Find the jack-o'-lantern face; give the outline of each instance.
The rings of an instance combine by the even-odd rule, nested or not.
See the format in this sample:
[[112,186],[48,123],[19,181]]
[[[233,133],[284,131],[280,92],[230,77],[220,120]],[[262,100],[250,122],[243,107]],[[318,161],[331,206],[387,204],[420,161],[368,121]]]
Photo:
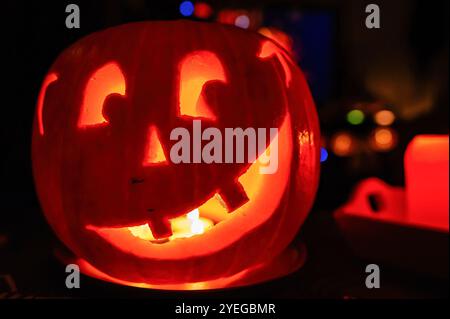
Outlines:
[[[275,255],[289,242],[304,219],[311,203],[317,182],[317,149],[318,129],[312,102],[301,74],[285,52],[270,41],[259,36],[222,26],[181,21],[177,22],[130,24],[96,33],[76,43],[60,56],[45,79],[39,97],[33,141],[33,165],[39,196],[48,220],[65,244],[80,256],[105,273],[118,279],[142,283],[180,283],[204,281],[232,275]],[[266,134],[264,151],[238,158],[237,152],[248,149],[249,143],[236,147],[231,161],[225,161],[226,141],[214,151],[205,147],[214,136],[203,134],[213,127],[224,138],[229,128],[253,128]],[[176,130],[186,131],[191,140],[204,137],[200,144],[191,143],[188,149],[189,162],[174,162],[173,157],[179,154]],[[258,158],[277,151],[277,169],[270,174],[261,174],[261,167],[265,165]],[[204,162],[204,152],[222,161]],[[270,128],[277,128],[278,134],[269,136]],[[201,123],[201,132],[196,127],[193,122]]]

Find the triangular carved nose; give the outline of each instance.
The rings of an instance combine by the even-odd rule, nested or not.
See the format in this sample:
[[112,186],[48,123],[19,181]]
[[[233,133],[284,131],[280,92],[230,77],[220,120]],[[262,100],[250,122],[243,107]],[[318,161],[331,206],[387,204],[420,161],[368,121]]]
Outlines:
[[149,130],[148,130],[146,146],[144,156],[143,162],[143,166],[148,166],[156,164],[160,164],[167,163],[166,157],[165,157],[163,148],[159,138],[159,133],[156,126],[150,126]]

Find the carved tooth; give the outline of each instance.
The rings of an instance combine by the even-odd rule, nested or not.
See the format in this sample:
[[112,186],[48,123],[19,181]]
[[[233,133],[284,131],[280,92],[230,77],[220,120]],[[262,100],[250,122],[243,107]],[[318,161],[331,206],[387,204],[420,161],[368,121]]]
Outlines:
[[233,182],[220,189],[218,192],[219,195],[226,207],[229,214],[246,203],[249,199],[243,186],[237,180]]
[[161,217],[163,218],[151,218],[148,224],[155,239],[162,239],[170,237],[173,234],[170,222],[167,218]]

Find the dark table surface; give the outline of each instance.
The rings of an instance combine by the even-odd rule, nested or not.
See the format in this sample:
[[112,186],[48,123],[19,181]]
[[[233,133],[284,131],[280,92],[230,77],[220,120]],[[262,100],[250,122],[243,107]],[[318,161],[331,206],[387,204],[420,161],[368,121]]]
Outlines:
[[[0,229],[0,298],[53,297],[60,298],[83,297],[113,297],[126,298],[130,297],[169,298],[199,297],[216,298],[245,297],[258,298],[329,298],[346,299],[385,298],[435,298],[448,297],[448,281],[403,271],[378,263],[381,270],[381,289],[367,289],[365,285],[365,268],[369,261],[362,260],[353,254],[340,232],[330,212],[324,211],[313,211],[302,228],[297,239],[306,245],[308,257],[304,266],[296,272],[283,278],[252,286],[225,290],[176,292],[151,290],[120,286],[83,276],[80,289],[66,289],[65,284],[66,273],[63,266],[55,257],[53,251],[59,244],[57,240],[41,215],[37,213],[29,222],[20,225],[14,224]],[[17,292],[11,292],[11,286],[16,286]]]

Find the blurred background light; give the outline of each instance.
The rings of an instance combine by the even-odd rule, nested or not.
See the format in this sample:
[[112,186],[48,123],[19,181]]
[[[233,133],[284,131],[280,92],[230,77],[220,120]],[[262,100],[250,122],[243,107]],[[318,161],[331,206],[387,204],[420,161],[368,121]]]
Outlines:
[[191,16],[194,12],[194,6],[192,2],[190,1],[184,1],[180,4],[179,8],[180,14],[186,17]]
[[348,112],[346,117],[348,122],[349,123],[353,125],[358,125],[363,123],[365,117],[364,113],[361,110],[355,109]]
[[346,132],[339,132],[334,135],[332,139],[331,145],[333,153],[334,153],[338,156],[348,156],[352,154],[355,148],[355,141],[352,135]]
[[235,22],[234,21],[235,26],[245,29],[247,29],[248,28],[250,24],[250,20],[248,16],[246,15],[240,15],[236,17]]
[[223,9],[218,11],[216,19],[219,23],[228,24],[236,26],[245,29],[250,29],[256,31],[260,28],[263,23],[263,12],[259,9],[253,9],[249,10],[245,9],[240,9]]
[[376,128],[373,133],[372,136],[372,145],[375,150],[383,152],[391,150],[395,147],[397,140],[396,134],[395,131],[390,128],[383,127],[381,128]]
[[235,21],[237,17],[241,14],[242,14],[242,11],[232,10],[228,9],[224,9],[219,12],[217,16],[217,21],[224,24],[234,24]]
[[328,153],[326,149],[327,148],[321,147],[320,152],[320,162],[324,162],[326,161],[328,157]]
[[395,116],[393,112],[389,110],[381,110],[376,113],[375,112],[374,119],[375,123],[376,123],[381,126],[388,126],[392,124],[395,120]]
[[212,7],[207,3],[203,2],[199,2],[195,4],[194,9],[194,15],[198,18],[203,19],[207,19],[212,15],[213,11]]

